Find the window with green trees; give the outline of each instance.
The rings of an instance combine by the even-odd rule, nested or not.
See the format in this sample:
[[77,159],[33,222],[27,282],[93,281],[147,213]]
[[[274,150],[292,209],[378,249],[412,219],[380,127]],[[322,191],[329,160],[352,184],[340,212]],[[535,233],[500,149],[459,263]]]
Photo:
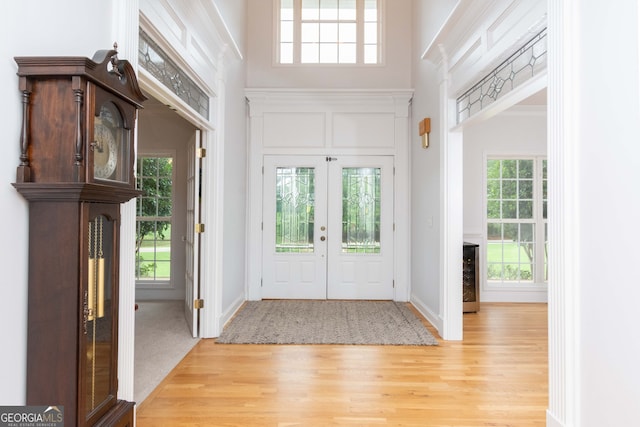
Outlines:
[[488,158],[486,166],[486,185],[487,275],[487,281],[542,283],[547,281],[547,162],[544,157],[532,157],[528,158]]
[[173,161],[173,157],[148,157],[140,156],[137,161],[137,189],[144,193],[137,198],[136,210],[137,214],[136,229],[136,279],[140,281],[169,282],[171,275],[171,240]]

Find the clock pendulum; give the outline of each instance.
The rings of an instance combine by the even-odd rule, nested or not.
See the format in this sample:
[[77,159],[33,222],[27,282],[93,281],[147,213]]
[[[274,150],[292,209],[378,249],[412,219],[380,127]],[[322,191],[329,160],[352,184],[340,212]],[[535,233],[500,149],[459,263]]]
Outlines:
[[89,254],[88,277],[88,316],[87,320],[104,317],[104,289],[105,279],[104,274],[105,268],[103,246],[103,218],[100,216],[93,221],[89,223]]
[[97,319],[104,317],[104,289],[105,279],[104,275],[105,269],[103,246],[103,217],[99,216],[89,223],[88,242],[89,249],[88,282],[88,313],[87,320],[92,322],[91,327],[91,348],[87,355],[89,359],[88,361],[92,366],[91,372],[94,378],[91,382],[92,389],[90,396],[91,396],[90,407],[95,409],[95,389],[96,355]]

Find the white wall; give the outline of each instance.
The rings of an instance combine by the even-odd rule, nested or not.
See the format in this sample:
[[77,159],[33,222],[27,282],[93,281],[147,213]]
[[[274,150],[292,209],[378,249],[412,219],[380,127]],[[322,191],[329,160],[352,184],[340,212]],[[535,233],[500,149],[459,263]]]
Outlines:
[[[0,146],[0,204],[3,208],[3,220],[0,224],[0,233],[3,243],[0,247],[0,270],[4,273],[0,289],[0,325],[3,325],[0,339],[4,344],[5,351],[0,352],[0,402],[4,405],[24,405],[26,390],[26,350],[28,206],[10,184],[15,181],[16,168],[19,162],[19,139],[22,116],[20,94],[18,90],[17,66],[13,60],[13,56],[48,55],[63,55],[92,57],[96,50],[112,48],[114,40],[111,25],[111,2],[75,0],[62,0],[54,2],[46,2],[35,0],[14,0],[3,3],[3,11],[0,18],[0,94],[3,100],[4,141]],[[105,19],[95,19],[100,15]]]
[[245,78],[245,62],[235,59],[230,61],[224,71],[225,98],[224,117],[224,235],[223,255],[224,259],[224,271],[222,295],[222,322],[223,324],[245,299],[246,236],[247,163],[246,106],[244,94]]
[[411,24],[412,0],[386,0],[383,47],[385,51],[385,64],[365,67],[335,66],[330,65],[316,66],[291,66],[275,65],[273,52],[274,1],[268,0],[247,0],[250,13],[248,17],[247,62],[247,87],[252,88],[355,88],[367,88],[398,89],[411,87]]
[[463,227],[465,241],[480,244],[481,285],[480,290],[480,301],[489,302],[543,302],[547,300],[546,289],[522,286],[515,290],[510,287],[487,285],[485,271],[486,265],[484,261],[486,232],[484,222],[484,214],[483,200],[486,193],[484,185],[484,172],[486,155],[516,155],[535,156],[546,155],[547,145],[546,106],[515,106],[508,110],[487,120],[470,125],[464,129],[463,173],[463,202],[464,206]]
[[242,54],[246,55],[246,37],[247,29],[246,25],[247,17],[247,0],[213,0],[223,19],[224,25],[228,30],[232,38],[234,43]]
[[579,62],[572,70],[576,85],[579,108],[573,113],[571,126],[576,126],[579,143],[575,144],[576,180],[577,194],[567,194],[579,207],[579,218],[572,218],[577,227],[578,239],[575,246],[579,271],[576,300],[566,302],[575,306],[579,326],[574,337],[578,352],[577,360],[579,417],[575,425],[587,427],[634,425],[640,418],[640,374],[640,340],[638,336],[638,302],[640,298],[640,286],[637,280],[635,255],[640,237],[640,229],[637,224],[640,211],[640,197],[636,191],[640,180],[640,45],[639,6],[637,1],[616,2],[615,6],[602,2],[568,1],[579,5],[577,13],[579,39],[572,39],[570,49],[575,51]]
[[[436,64],[421,59],[423,53],[428,46],[455,4],[455,0],[437,1],[414,1],[412,25],[413,29],[412,74],[414,93],[410,131],[411,139],[411,227],[412,231],[411,252],[411,301],[436,327],[441,328],[440,285],[440,226],[440,194],[441,190],[440,165],[441,135],[443,131],[440,121],[440,85],[443,79],[443,75]],[[418,122],[426,117],[431,118],[430,148],[423,150],[418,132]]]

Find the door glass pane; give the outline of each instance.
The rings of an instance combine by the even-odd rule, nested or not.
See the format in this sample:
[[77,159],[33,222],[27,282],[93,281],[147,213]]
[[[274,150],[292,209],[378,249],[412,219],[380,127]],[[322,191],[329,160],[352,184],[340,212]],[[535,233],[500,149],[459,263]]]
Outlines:
[[85,406],[87,415],[91,414],[96,408],[110,397],[112,393],[111,387],[112,347],[112,324],[113,266],[112,262],[114,253],[114,221],[100,214],[89,223],[87,236],[88,250],[87,291],[84,297],[86,301],[86,322],[84,326],[84,336],[86,340],[85,383]]
[[315,177],[315,168],[278,167],[276,173],[276,252],[302,253],[314,251],[314,243],[313,239],[314,225]]
[[343,191],[342,204],[342,252],[353,253],[380,253],[380,215],[381,209],[380,186],[381,168],[342,168],[342,187]]

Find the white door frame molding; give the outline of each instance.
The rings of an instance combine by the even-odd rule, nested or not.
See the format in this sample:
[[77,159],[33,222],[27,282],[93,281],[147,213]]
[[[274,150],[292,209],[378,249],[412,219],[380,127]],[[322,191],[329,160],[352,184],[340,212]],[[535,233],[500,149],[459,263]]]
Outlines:
[[[220,296],[222,292],[222,244],[223,188],[224,166],[223,148],[219,139],[220,129],[215,127],[216,124],[205,120],[170,91],[149,73],[140,68],[139,73],[139,82],[142,89],[162,102],[172,106],[178,114],[201,130],[202,146],[207,152],[207,156],[202,159],[203,176],[201,189],[202,199],[202,219],[207,231],[201,236],[201,281],[204,285],[201,289],[201,298],[206,302],[200,313],[200,337],[204,338],[218,336],[221,329],[220,314],[222,310]],[[212,101],[216,103],[221,103],[217,95]]]

